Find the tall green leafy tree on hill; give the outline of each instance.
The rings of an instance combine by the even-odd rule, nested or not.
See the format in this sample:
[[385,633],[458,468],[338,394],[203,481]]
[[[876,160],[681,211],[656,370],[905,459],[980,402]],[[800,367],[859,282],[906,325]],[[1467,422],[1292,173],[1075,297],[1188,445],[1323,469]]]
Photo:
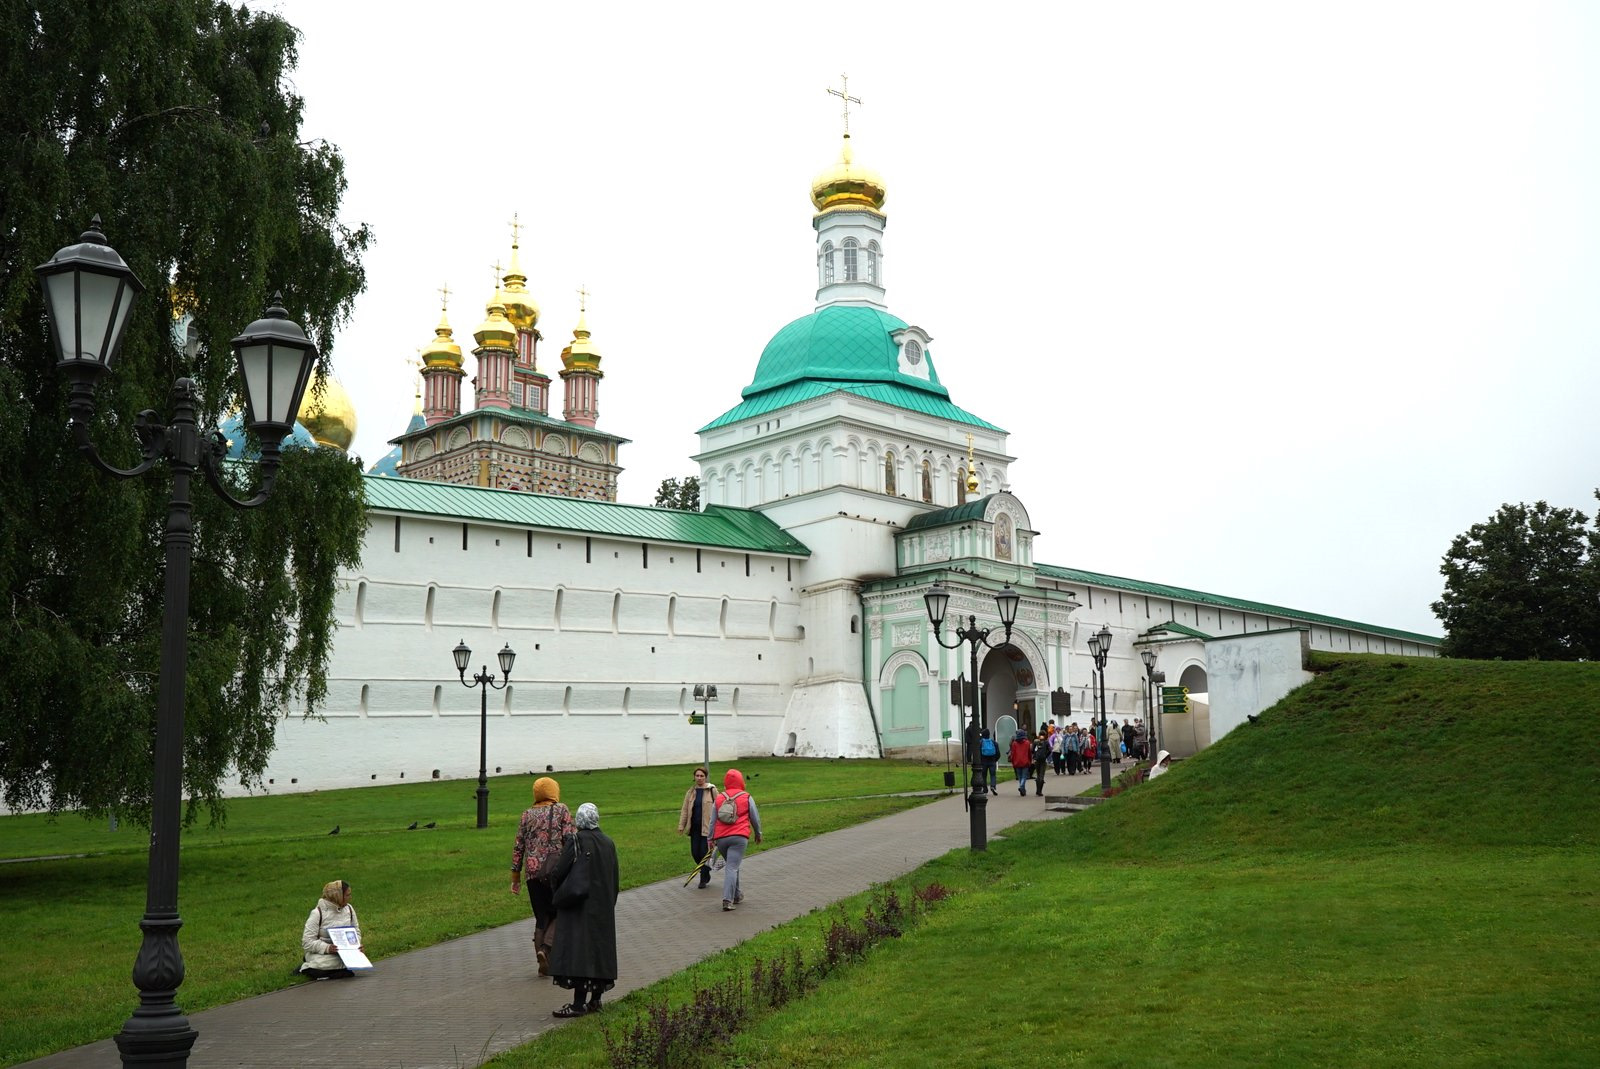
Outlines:
[[[288,88],[298,34],[281,18],[206,0],[47,0],[0,5],[0,503],[0,754],[0,789],[7,804],[147,819],[162,600],[162,533],[171,486],[165,467],[130,481],[101,475],[73,450],[66,429],[66,383],[53,367],[42,295],[33,270],[101,215],[105,234],[148,288],[134,308],[122,357],[100,387],[93,435],[107,459],[127,467],[137,458],[132,416],[145,407],[167,415],[172,381],[183,374],[197,381],[203,425],[210,425],[240,404],[229,339],[260,315],[275,290],[319,346],[326,369],[335,333],[365,283],[360,258],[370,234],[337,219],[346,180],[337,150],[300,132],[302,101]],[[184,764],[185,819],[221,814],[221,793],[231,780],[260,781],[281,709],[314,710],[324,696],[337,573],[357,562],[365,520],[358,466],[331,450],[289,449],[271,503],[248,513],[234,510],[197,483]],[[183,315],[193,316],[186,345],[173,329]]]
[[1448,656],[1484,659],[1580,660],[1600,658],[1600,521],[1591,529],[1583,512],[1539,502],[1532,506],[1504,504],[1494,516],[1455,538],[1440,567],[1445,579],[1444,596],[1431,607],[1448,631],[1442,650]]

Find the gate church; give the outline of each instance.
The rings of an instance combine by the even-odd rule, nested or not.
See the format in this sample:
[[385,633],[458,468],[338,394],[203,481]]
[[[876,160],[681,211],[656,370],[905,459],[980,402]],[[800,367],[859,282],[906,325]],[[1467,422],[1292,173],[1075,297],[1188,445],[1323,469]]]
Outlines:
[[968,649],[943,650],[931,635],[922,597],[935,581],[951,591],[948,621],[995,623],[993,595],[1008,584],[1022,596],[1010,646],[984,653],[978,670],[987,722],[1000,734],[1041,725],[1054,708],[1083,723],[1089,716],[1087,636],[1105,623],[1114,635],[1105,686],[1111,720],[1148,716],[1143,649],[1153,649],[1168,680],[1190,688],[1192,712],[1163,718],[1163,741],[1179,755],[1199,749],[1303,680],[1305,648],[1434,655],[1438,639],[1269,605],[1041,563],[1025,501],[1009,489],[1006,431],[953,403],[937,372],[931,329],[891,313],[886,301],[885,183],[853,159],[848,127],[839,159],[813,182],[817,305],[771,337],[738,401],[699,430],[702,512],[618,505],[612,499],[623,439],[596,429],[599,359],[583,323],[563,359],[569,398],[561,420],[547,415],[549,379],[535,367],[536,317],[515,261],[478,334],[477,410],[459,412],[460,351],[443,320],[428,355],[428,403],[366,481],[371,521],[359,570],[345,578],[324,720],[284,719],[267,775],[276,791],[476,775],[478,696],[452,676],[451,648],[462,638],[490,668],[504,643],[518,652],[511,686],[490,696],[489,767],[505,772],[699,760],[703,733],[686,723],[696,682],[719,685],[709,729],[714,760],[755,753],[858,757],[962,735],[949,684],[968,673]]

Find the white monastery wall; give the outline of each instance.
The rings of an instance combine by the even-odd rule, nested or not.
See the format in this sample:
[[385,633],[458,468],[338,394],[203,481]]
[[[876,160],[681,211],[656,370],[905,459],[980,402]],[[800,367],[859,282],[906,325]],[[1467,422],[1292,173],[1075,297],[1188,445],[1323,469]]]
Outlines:
[[1205,644],[1209,683],[1210,740],[1215,741],[1245,722],[1248,716],[1260,713],[1312,678],[1312,673],[1303,669],[1304,655],[1309,648],[1309,634],[1298,628],[1265,632],[1248,636],[1214,640]]
[[518,772],[637,763],[689,762],[702,756],[703,730],[687,725],[695,682],[715,682],[722,699],[711,707],[712,760],[770,751],[802,663],[798,565],[792,558],[434,518],[373,514],[360,565],[339,596],[328,693],[319,722],[294,714],[282,722],[266,776],[271,791],[323,789],[431,778],[464,779],[477,777],[480,692],[460,685],[450,652],[462,639],[474,650],[468,678],[485,664],[498,675],[495,654],[507,642],[518,653],[509,688],[488,693],[489,769]]

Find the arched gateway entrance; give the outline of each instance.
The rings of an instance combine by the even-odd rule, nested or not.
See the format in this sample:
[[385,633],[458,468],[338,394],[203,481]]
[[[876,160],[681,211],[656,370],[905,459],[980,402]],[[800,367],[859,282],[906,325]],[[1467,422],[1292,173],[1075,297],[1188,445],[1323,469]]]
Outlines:
[[1041,686],[1031,662],[1021,648],[1012,643],[988,652],[980,666],[979,677],[982,688],[982,723],[991,729],[1003,752],[1012,735],[1020,729],[1033,736],[1043,722],[1041,708]]

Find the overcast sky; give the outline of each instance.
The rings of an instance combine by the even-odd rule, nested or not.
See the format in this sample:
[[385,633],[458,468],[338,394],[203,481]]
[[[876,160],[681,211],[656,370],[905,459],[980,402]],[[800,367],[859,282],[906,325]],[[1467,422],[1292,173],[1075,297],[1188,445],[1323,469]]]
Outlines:
[[891,312],[931,332],[933,361],[954,402],[1010,431],[1011,483],[1039,530],[1038,560],[1435,634],[1440,560],[1452,537],[1509,501],[1545,499],[1593,513],[1600,476],[1600,5],[1515,3],[1011,4],[514,4],[469,0],[410,10],[334,0],[280,0],[275,6],[304,33],[294,85],[307,101],[302,136],[335,143],[348,164],[344,218],[373,225],[367,291],[334,348],[336,370],[359,410],[356,450],[371,464],[411,417],[416,350],[431,339],[446,281],[456,336],[468,352],[518,212],[529,288],[542,309],[541,368],[554,376],[587,285],[592,338],[603,356],[600,428],[625,436],[621,500],[649,504],[662,477],[695,473],[696,429],[736,403],[771,335],[815,306],[809,181],[839,153],[839,101],[824,92],[848,72],[857,160],[887,179],[885,280]]

